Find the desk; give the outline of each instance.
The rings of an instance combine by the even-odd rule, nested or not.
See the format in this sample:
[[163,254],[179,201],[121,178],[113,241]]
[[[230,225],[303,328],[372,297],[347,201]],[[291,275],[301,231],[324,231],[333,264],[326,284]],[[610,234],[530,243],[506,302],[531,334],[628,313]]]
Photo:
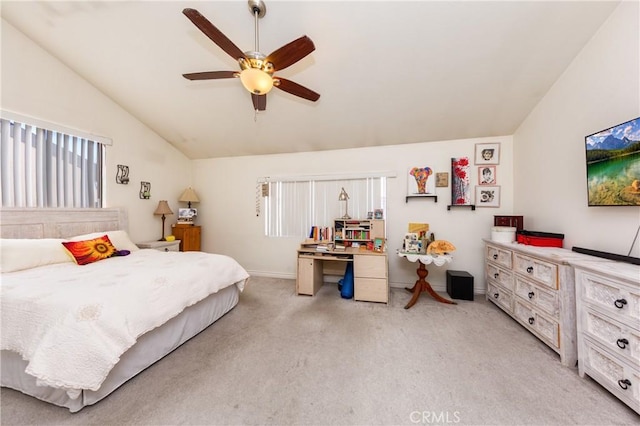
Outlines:
[[[389,299],[387,254],[349,247],[344,251],[333,251],[323,252],[317,251],[313,248],[298,248],[296,291],[297,295],[306,295],[313,296],[323,284],[324,277],[323,268],[326,262],[353,262],[354,272],[354,300],[387,303]],[[341,273],[337,270],[336,275]],[[345,273],[343,268],[341,274]]]
[[417,301],[421,293],[424,291],[428,292],[436,301],[448,304],[458,304],[455,302],[444,298],[437,294],[426,280],[428,273],[425,265],[432,263],[437,266],[441,266],[452,261],[452,257],[449,255],[440,255],[420,254],[399,252],[398,255],[412,262],[419,262],[419,268],[417,269],[418,279],[412,288],[404,288],[408,291],[413,293],[413,296],[405,307],[405,309],[411,308]]

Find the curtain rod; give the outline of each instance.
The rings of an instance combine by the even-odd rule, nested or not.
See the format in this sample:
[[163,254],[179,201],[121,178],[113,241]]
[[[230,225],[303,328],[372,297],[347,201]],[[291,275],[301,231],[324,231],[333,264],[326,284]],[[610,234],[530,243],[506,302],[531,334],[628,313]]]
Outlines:
[[257,179],[257,183],[280,182],[314,181],[346,180],[355,179],[378,178],[384,177],[389,178],[395,178],[397,175],[395,171],[381,171],[377,172],[363,172],[345,173],[333,174],[311,175],[292,175],[270,176],[261,177]]

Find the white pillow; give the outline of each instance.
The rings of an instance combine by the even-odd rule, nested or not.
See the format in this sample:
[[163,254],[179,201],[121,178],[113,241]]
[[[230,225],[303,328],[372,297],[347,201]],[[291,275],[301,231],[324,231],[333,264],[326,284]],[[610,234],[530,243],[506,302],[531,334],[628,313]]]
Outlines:
[[123,230],[118,230],[116,231],[111,231],[99,232],[81,235],[77,236],[67,239],[67,241],[80,241],[92,239],[107,235],[109,239],[113,245],[117,250],[123,250],[136,251],[140,249],[130,240],[127,232]]
[[63,239],[0,239],[0,268],[1,272],[12,272],[46,265],[69,262],[73,262],[67,253],[62,243]]

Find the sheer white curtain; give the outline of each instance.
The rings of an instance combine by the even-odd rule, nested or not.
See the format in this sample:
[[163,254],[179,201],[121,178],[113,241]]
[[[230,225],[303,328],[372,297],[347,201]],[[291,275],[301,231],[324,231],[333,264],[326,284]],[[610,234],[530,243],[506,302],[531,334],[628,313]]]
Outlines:
[[366,218],[368,212],[372,212],[376,209],[386,210],[386,196],[387,184],[385,176],[340,179],[303,178],[297,179],[274,179],[269,182],[269,194],[265,199],[265,232],[266,236],[283,237],[307,237],[312,226],[327,227],[332,227],[334,219],[341,217],[344,213],[341,209],[342,205],[338,197],[343,187],[349,196],[348,205],[348,214],[353,218]]
[[85,208],[102,206],[102,172],[104,151],[102,143],[82,137],[12,120],[1,118],[0,123],[0,188],[3,207],[64,207]]

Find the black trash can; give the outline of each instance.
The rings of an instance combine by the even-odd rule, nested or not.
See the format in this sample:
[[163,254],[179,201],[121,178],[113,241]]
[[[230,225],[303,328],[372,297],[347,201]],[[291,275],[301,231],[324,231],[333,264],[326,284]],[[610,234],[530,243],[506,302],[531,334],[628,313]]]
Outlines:
[[474,300],[474,277],[466,271],[448,270],[446,272],[446,286],[447,292],[451,298],[465,300]]

